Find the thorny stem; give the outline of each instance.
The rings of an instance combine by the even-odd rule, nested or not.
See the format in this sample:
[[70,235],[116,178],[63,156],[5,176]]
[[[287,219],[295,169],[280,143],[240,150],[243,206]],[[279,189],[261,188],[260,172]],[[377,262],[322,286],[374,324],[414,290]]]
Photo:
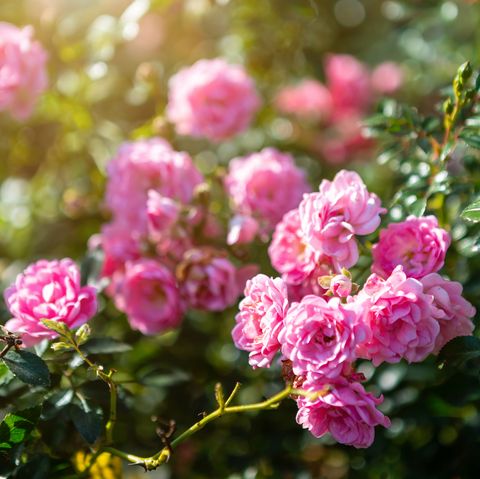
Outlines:
[[[172,450],[182,443],[188,438],[203,428],[212,421],[225,415],[253,411],[276,409],[279,406],[280,402],[291,395],[301,395],[313,400],[325,394],[327,389],[313,393],[293,388],[292,384],[287,384],[283,390],[266,400],[256,403],[234,406],[229,406],[241,385],[237,383],[232,392],[225,401],[221,400],[217,409],[202,418],[181,434],[167,446],[163,448],[154,455],[147,457],[141,457],[108,446],[99,448],[94,455],[90,463],[89,468],[94,464],[95,460],[101,453],[105,452],[128,461],[132,465],[140,465],[147,471],[151,471],[156,469],[169,460]],[[79,476],[85,478],[85,471]]]

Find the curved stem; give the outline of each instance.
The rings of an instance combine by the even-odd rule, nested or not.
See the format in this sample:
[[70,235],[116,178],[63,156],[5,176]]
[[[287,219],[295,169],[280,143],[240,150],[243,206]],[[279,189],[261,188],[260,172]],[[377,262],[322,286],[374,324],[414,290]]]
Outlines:
[[227,406],[231,401],[239,389],[240,386],[238,382],[234,389],[226,401],[215,410],[198,421],[170,443],[168,447],[163,448],[155,454],[149,457],[142,457],[122,451],[112,447],[102,447],[97,451],[96,457],[103,452],[107,452],[111,454],[126,460],[135,465],[141,465],[147,472],[155,469],[169,460],[172,450],[191,436],[203,428],[212,421],[224,415],[244,412],[273,409],[277,407],[281,401],[294,392],[299,393],[289,384],[281,391],[270,398],[260,402],[251,404],[235,406]]

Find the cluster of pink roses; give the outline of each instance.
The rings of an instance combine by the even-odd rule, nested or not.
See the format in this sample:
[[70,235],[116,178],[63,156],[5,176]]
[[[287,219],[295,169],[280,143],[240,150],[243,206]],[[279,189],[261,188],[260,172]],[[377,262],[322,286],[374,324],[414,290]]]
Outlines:
[[10,23],[0,22],[0,111],[7,111],[16,119],[23,120],[30,116],[38,97],[47,88],[47,74],[46,67],[47,53],[39,42],[33,40],[33,28],[29,26],[20,29]]
[[376,408],[383,400],[366,391],[361,383],[363,376],[355,372],[355,360],[368,359],[376,366],[384,362],[395,363],[403,359],[409,362],[420,362],[432,353],[437,353],[451,338],[472,334],[475,309],[462,295],[462,286],[441,276],[436,272],[443,266],[450,239],[448,233],[439,226],[435,217],[410,217],[381,231],[379,241],[373,248],[373,272],[358,293],[346,268],[354,266],[359,257],[357,236],[372,234],[378,227],[383,209],[377,196],[369,192],[359,176],[354,172],[340,171],[332,181],[322,181],[318,193],[306,194],[298,208],[287,213],[277,226],[269,250],[273,265],[283,276],[273,279],[261,274],[248,281],[232,335],[237,347],[249,352],[249,363],[254,367],[269,367],[277,353],[281,353],[287,380],[307,392],[321,392],[317,397],[297,396],[297,422],[318,437],[328,432],[339,442],[357,447],[368,447],[374,439],[374,426],[389,427],[390,421]]
[[221,232],[221,226],[209,211],[206,186],[202,175],[195,166],[187,153],[176,151],[160,137],[123,144],[108,166],[108,180],[106,192],[106,203],[112,214],[112,220],[102,228],[101,236],[92,239],[91,246],[101,246],[105,254],[103,275],[111,280],[107,292],[114,298],[117,308],[126,313],[132,327],[146,334],[153,334],[178,326],[187,307],[197,308],[209,311],[220,311],[230,306],[237,300],[244,283],[246,271],[234,265],[224,250],[209,245]]
[[[114,298],[117,307],[127,314],[131,326],[145,334],[153,334],[178,326],[187,307],[211,311],[220,311],[234,304],[243,289],[246,280],[252,273],[252,266],[236,267],[223,246],[225,240],[218,242],[223,233],[222,226],[209,210],[208,186],[187,153],[175,151],[164,139],[153,138],[124,144],[107,166],[108,180],[106,192],[106,203],[112,214],[112,220],[103,226],[101,234],[92,240],[91,247],[100,246],[106,255],[102,274],[111,281],[106,291]],[[225,179],[225,190],[231,199],[234,215],[231,221],[226,241],[230,244],[250,242],[257,234],[269,234],[282,215],[299,202],[304,192],[309,190],[303,171],[296,167],[292,157],[270,148],[232,161]],[[291,195],[282,194],[287,188]]]
[[362,135],[361,122],[370,109],[377,94],[394,93],[403,83],[403,73],[399,66],[391,62],[382,63],[371,72],[366,66],[350,55],[331,55],[326,56],[325,67],[326,85],[316,80],[306,79],[293,86],[285,87],[278,92],[275,101],[276,106],[279,111],[302,119],[316,122],[323,126],[321,134],[313,140],[313,147],[321,152],[327,161],[337,164],[345,162],[349,158],[371,147],[371,141]]

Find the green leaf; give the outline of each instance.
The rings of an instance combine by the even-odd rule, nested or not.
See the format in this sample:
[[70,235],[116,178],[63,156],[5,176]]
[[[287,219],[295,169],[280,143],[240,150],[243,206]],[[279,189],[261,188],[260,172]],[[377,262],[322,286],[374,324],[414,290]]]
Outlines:
[[468,206],[462,211],[461,216],[464,219],[471,222],[475,222],[475,223],[480,221],[480,199],[479,199],[472,203]]
[[470,146],[477,149],[480,149],[480,136],[477,129],[473,131],[470,129],[465,129],[460,133],[459,137],[461,138]]
[[83,402],[78,404],[72,404],[70,407],[70,416],[76,428],[88,444],[93,444],[100,436],[103,425],[103,416],[100,409],[91,409],[87,403]]
[[132,349],[130,345],[123,343],[112,338],[107,337],[103,338],[99,337],[100,338],[92,338],[82,345],[80,349],[85,353],[90,354],[110,354],[124,352],[129,351]]
[[0,363],[0,386],[2,386],[7,384],[15,377],[4,363]]
[[2,359],[11,372],[19,379],[25,383],[36,386],[49,387],[50,385],[50,374],[46,363],[38,356],[30,352],[23,350],[18,351],[10,350]]
[[42,415],[42,419],[48,420],[54,417],[64,408],[70,404],[74,396],[74,393],[72,389],[63,389],[52,394],[44,404]]
[[70,350],[72,349],[72,345],[66,343],[61,341],[57,342],[56,342],[51,345],[51,349],[56,352]]
[[421,217],[424,213],[426,208],[427,203],[426,199],[420,198],[415,201],[410,205],[409,205],[408,209],[410,213],[411,214],[417,217]]
[[16,479],[52,479],[52,471],[51,469],[50,458],[45,454],[35,456],[30,460],[27,463],[23,464],[15,470],[15,474],[13,477]]
[[88,324],[84,324],[76,331],[75,336],[75,338],[78,345],[85,343],[88,339],[91,333],[91,329],[89,325]]
[[47,328],[52,330],[61,335],[69,337],[71,333],[67,325],[64,323],[60,321],[46,319],[42,319],[42,322]]
[[458,369],[463,369],[469,373],[477,373],[480,369],[480,339],[473,336],[466,336],[464,337],[458,337],[448,342],[439,354],[439,361],[446,365],[448,367],[452,367]]
[[41,406],[37,406],[37,407],[13,413],[7,414],[0,425],[0,449],[10,449],[14,446],[23,442],[29,437],[35,426],[40,416],[41,410]]

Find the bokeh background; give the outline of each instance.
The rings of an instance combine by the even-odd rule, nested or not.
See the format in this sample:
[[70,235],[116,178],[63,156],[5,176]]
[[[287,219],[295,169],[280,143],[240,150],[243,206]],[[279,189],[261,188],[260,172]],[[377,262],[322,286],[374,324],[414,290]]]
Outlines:
[[[372,67],[384,61],[397,61],[405,71],[405,84],[396,96],[426,112],[433,111],[442,87],[449,84],[459,64],[469,59],[478,66],[480,49],[480,7],[476,2],[427,0],[4,0],[0,1],[0,20],[35,27],[36,36],[49,52],[50,87],[29,122],[20,124],[0,114],[0,275],[3,287],[28,263],[40,257],[84,257],[88,240],[108,217],[103,205],[106,164],[122,141],[153,135],[165,136],[178,149],[188,151],[206,176],[218,175],[232,157],[270,145],[292,152],[300,165],[308,169],[314,187],[322,177],[330,177],[336,169],[296,140],[295,129],[288,118],[280,119],[271,104],[278,89],[305,77],[324,79],[323,59],[326,53],[350,53]],[[179,448],[169,464],[148,476],[154,478],[302,479],[381,478],[480,478],[478,451],[480,446],[480,385],[477,374],[467,378],[442,372],[433,359],[417,365],[398,364],[363,370],[373,385],[386,394],[384,409],[393,419],[389,431],[378,431],[375,444],[366,451],[335,445],[329,438],[316,439],[295,425],[295,403],[286,401],[279,410],[224,418],[210,425]],[[101,311],[92,324],[95,334],[113,337],[133,345],[132,350],[98,358],[124,374],[116,441],[119,448],[146,455],[161,448],[150,416],[176,420],[180,431],[214,406],[214,383],[221,381],[227,391],[237,380],[243,384],[238,401],[255,401],[276,391],[280,383],[278,369],[254,372],[247,366],[247,355],[235,350],[230,336],[235,309],[216,314],[189,313],[180,330],[156,337],[144,337],[130,329],[125,318],[104,298]],[[265,104],[252,127],[245,133],[220,145],[176,136],[164,118],[168,78],[180,68],[201,59],[219,56],[244,65],[256,82]],[[395,170],[378,162],[373,154],[348,166],[360,170],[368,185],[388,203],[395,188]],[[468,298],[478,305],[478,266],[471,250],[454,252],[448,270],[452,278],[466,282]],[[84,445],[72,432],[72,426],[55,416],[42,432],[45,441],[65,458]],[[88,393],[101,404],[109,402],[104,383],[93,383]],[[264,245],[260,245],[251,256],[268,274],[271,270]],[[125,477],[143,477],[143,473],[130,467],[125,470]],[[16,400],[20,407],[27,398],[19,395]]]

